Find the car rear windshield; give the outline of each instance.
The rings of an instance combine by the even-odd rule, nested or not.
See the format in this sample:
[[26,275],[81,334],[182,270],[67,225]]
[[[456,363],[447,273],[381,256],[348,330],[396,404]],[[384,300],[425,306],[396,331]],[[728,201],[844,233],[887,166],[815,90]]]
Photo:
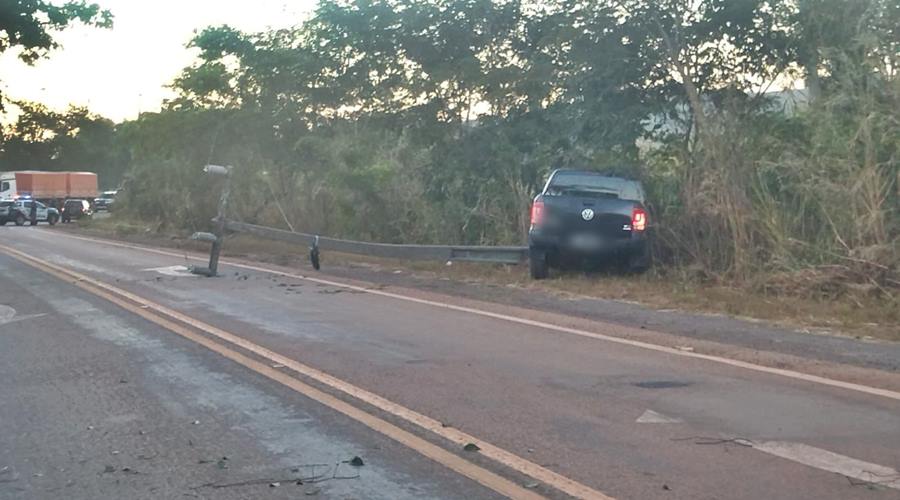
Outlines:
[[548,188],[550,194],[576,193],[586,195],[615,197],[626,200],[643,201],[643,191],[638,182],[616,177],[609,177],[596,174],[580,172],[557,172],[552,178]]

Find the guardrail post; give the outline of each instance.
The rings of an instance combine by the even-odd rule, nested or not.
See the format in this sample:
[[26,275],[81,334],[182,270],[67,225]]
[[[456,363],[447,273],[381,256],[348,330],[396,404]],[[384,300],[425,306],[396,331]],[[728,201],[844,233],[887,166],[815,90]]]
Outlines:
[[194,239],[212,242],[208,268],[194,267],[191,268],[191,272],[209,277],[215,277],[217,273],[218,262],[224,238],[226,219],[227,207],[230,194],[231,174],[232,166],[208,165],[204,167],[204,172],[214,175],[221,175],[225,176],[225,183],[219,200],[218,209],[218,213],[215,223],[214,233],[195,233]]
[[319,237],[320,236],[316,235],[313,241],[313,245],[310,249],[310,260],[311,264],[316,271],[320,270],[320,263],[319,256],[320,252],[319,247]]

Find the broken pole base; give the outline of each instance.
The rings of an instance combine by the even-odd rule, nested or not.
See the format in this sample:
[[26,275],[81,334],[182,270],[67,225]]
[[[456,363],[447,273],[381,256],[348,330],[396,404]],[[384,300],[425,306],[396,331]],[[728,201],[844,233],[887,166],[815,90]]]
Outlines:
[[207,267],[197,266],[190,266],[189,270],[192,274],[204,276],[209,277],[214,277],[217,275],[216,272]]

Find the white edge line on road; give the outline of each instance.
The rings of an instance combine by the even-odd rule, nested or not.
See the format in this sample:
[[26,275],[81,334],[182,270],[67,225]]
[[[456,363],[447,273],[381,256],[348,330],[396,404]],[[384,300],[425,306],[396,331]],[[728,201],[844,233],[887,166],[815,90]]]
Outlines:
[[[275,270],[259,266],[238,263],[228,260],[220,260],[224,264],[237,268],[272,274],[365,293],[400,300],[501,320],[533,327],[660,352],[677,356],[703,360],[740,368],[867,394],[900,401],[900,392],[852,383],[790,370],[770,367],[718,356],[693,352],[646,342],[607,335],[483,310],[469,307],[450,304],[318,278]],[[184,258],[186,255],[158,249],[100,239],[83,237],[65,234],[69,238],[174,257]]]
[[776,441],[764,441],[760,442],[751,442],[752,448],[765,453],[818,469],[831,472],[864,482],[900,490],[900,472],[891,468],[845,456],[826,450],[799,443]]

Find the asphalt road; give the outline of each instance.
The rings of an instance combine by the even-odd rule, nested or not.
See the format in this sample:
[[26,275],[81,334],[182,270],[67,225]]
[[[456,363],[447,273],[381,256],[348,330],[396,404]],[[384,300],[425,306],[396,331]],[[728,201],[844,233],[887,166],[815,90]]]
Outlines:
[[[615,498],[900,498],[900,399],[539,327],[536,325],[226,264],[219,279],[196,278],[180,270],[191,259],[73,238],[53,229],[0,227],[0,243],[166,307],[372,393],[580,484]],[[352,419],[73,284],[0,254],[0,387],[0,498],[176,498],[185,495],[212,498],[294,498],[309,493],[327,498],[494,498],[499,493]],[[340,396],[358,408],[392,422],[488,470],[549,498],[565,498],[559,490],[477,452],[461,452],[454,444],[369,404]],[[297,485],[287,480],[315,473],[304,464],[337,464],[356,455],[365,459],[363,468],[340,464],[337,476],[360,477]],[[609,334],[599,322],[591,331]]]

